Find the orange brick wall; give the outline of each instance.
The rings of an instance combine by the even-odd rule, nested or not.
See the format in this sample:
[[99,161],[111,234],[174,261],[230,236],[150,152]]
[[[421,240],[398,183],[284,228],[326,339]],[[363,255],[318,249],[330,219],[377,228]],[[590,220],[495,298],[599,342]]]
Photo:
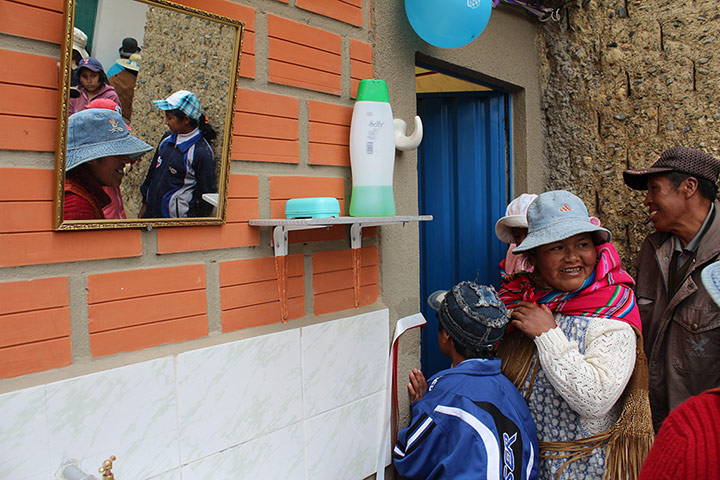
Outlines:
[[[220,264],[220,276],[222,319],[222,331],[227,332],[249,327],[281,322],[281,316],[276,266],[274,257],[261,258],[224,262]],[[296,254],[287,257],[287,281],[288,315],[289,319],[296,319],[305,315],[304,273],[303,256]]]
[[0,168],[0,267],[4,267],[126,257],[139,256],[142,251],[140,230],[112,230],[73,232],[52,232],[52,212],[54,172],[50,170],[15,168]]
[[350,47],[351,69],[351,96],[355,99],[360,80],[367,78],[373,78],[372,55],[372,45],[358,40],[350,40]]
[[296,6],[300,8],[348,23],[357,26],[362,26],[363,22],[362,0],[296,0]]
[[96,357],[121,352],[138,350],[166,343],[171,343],[199,338],[208,334],[206,287],[206,274],[204,265],[190,265],[178,267],[146,269],[91,275],[87,277],[88,325],[92,355]]
[[268,19],[269,53],[269,78],[271,82],[294,86],[339,95],[341,92],[341,71],[342,67],[341,56],[341,36],[276,16],[270,15]]
[[309,101],[309,163],[317,165],[327,165],[350,166],[349,145],[349,135],[352,116],[352,107],[343,106],[314,101]]
[[[0,62],[5,65],[13,65],[13,68],[3,68],[0,72],[0,128],[4,133],[0,137],[0,149],[11,150],[54,151],[56,127],[58,89],[57,60],[52,58],[0,49]],[[12,12],[16,4],[8,2],[7,8]],[[8,19],[0,15],[0,25]]]
[[255,90],[239,89],[237,93],[232,159],[237,160],[289,163],[297,164],[300,160],[299,141],[299,102],[297,98],[272,94]]
[[[314,313],[318,315],[353,308],[354,304],[354,293],[351,250],[340,250],[317,253],[312,256],[313,269],[313,285]],[[379,292],[378,277],[379,260],[377,247],[365,247],[360,249],[361,260],[360,283],[360,306],[370,305],[377,301]]]
[[68,365],[71,361],[68,278],[58,277],[15,282],[0,283],[0,378],[6,378]]
[[[9,378],[62,367],[110,355],[124,355],[132,362],[140,350],[281,322],[276,263],[270,242],[271,230],[249,226],[250,218],[283,218],[286,200],[293,197],[330,196],[338,199],[344,215],[350,186],[349,133],[353,102],[359,80],[374,75],[368,0],[177,0],[183,4],[245,22],[238,94],[235,106],[226,223],[220,226],[56,232],[52,230],[58,93],[57,58],[48,52],[59,52],[63,34],[63,0],[0,0],[0,34],[4,35],[0,63],[13,66],[0,71],[0,213],[0,378]],[[287,258],[287,311],[289,320],[354,308],[351,257],[345,226],[290,233],[291,253]],[[361,292],[362,306],[378,302],[379,265],[377,247],[362,248]],[[363,236],[374,235],[374,229],[365,229]]]

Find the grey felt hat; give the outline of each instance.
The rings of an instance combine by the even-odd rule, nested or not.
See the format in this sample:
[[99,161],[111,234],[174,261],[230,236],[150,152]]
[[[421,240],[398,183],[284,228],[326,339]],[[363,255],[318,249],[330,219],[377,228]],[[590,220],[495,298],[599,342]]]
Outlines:
[[93,159],[119,155],[129,155],[131,159],[135,159],[152,150],[152,146],[129,134],[127,127],[119,113],[113,110],[93,108],[80,111],[70,116],[68,120],[66,165],[66,172]]
[[701,278],[704,285],[710,296],[717,305],[720,306],[720,261],[717,261],[704,268],[701,273]]
[[558,190],[540,194],[530,205],[527,212],[528,228],[528,234],[524,241],[512,251],[516,254],[529,251],[537,247],[566,239],[575,235],[583,233],[591,233],[595,244],[599,245],[611,241],[611,235],[608,230],[592,223],[585,206],[581,199],[568,191]]
[[675,171],[711,181],[717,182],[720,171],[720,161],[711,155],[700,150],[681,146],[675,146],[664,151],[648,168],[623,171],[623,178],[626,185],[635,190],[647,190],[647,183],[650,175]]
[[470,350],[474,351],[495,345],[503,337],[510,319],[505,306],[492,286],[479,285],[473,282],[465,281],[456,285],[449,291],[439,290],[430,295],[427,300],[429,305],[438,312],[438,316],[442,326],[455,341]]

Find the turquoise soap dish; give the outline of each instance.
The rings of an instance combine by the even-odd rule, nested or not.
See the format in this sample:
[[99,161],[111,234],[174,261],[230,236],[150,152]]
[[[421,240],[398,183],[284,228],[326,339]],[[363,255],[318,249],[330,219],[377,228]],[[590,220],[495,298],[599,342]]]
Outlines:
[[327,218],[334,217],[338,217],[340,213],[340,209],[338,199],[331,197],[314,197],[312,198],[294,198],[287,201],[285,209],[285,214],[287,219]]

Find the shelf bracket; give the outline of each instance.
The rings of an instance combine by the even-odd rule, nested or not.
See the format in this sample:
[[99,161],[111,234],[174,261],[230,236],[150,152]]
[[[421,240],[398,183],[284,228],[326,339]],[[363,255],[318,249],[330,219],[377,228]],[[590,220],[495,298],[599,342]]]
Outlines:
[[360,306],[361,275],[362,261],[361,255],[362,239],[362,228],[369,227],[396,224],[405,224],[409,222],[430,221],[434,218],[430,214],[421,216],[365,217],[343,217],[308,219],[250,219],[249,224],[256,227],[267,226],[273,226],[273,237],[272,242],[274,251],[278,291],[282,322],[286,323],[288,319],[287,272],[288,236],[290,231],[326,228],[339,224],[350,225],[350,242],[352,257],[352,264],[354,303],[356,308]]

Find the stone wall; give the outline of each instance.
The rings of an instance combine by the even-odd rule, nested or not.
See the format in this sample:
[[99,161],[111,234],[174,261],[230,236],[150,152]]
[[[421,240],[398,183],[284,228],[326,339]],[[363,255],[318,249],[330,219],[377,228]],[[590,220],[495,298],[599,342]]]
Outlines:
[[579,195],[612,233],[624,264],[631,271],[642,240],[652,228],[643,202],[644,193],[632,191],[622,183],[622,169],[648,166],[665,149],[675,145],[683,145],[701,149],[718,156],[720,144],[720,51],[720,11],[716,0],[586,0],[568,4],[563,8],[560,22],[547,22],[540,36],[544,120],[547,135],[545,152],[549,167],[547,189],[567,189]]

